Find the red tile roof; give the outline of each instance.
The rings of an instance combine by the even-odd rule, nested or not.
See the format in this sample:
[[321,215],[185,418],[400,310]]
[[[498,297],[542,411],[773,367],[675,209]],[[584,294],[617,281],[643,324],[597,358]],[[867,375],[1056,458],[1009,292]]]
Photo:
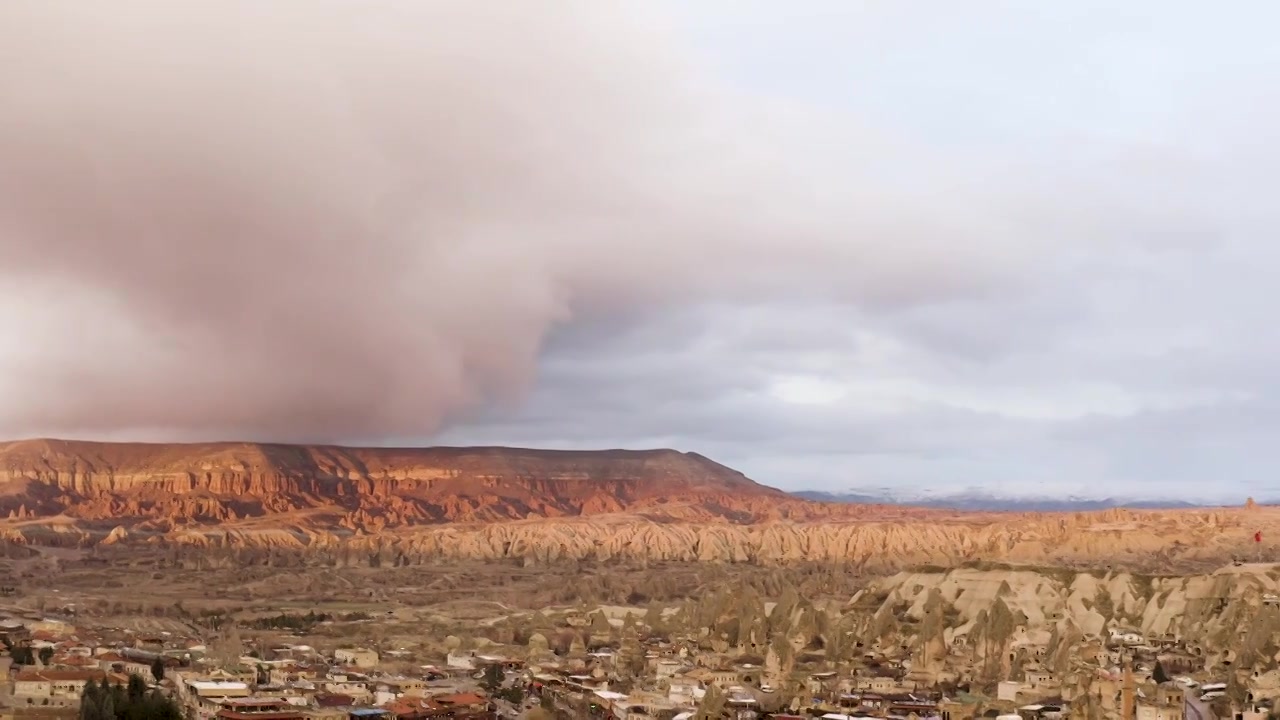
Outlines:
[[288,707],[287,701],[276,698],[250,698],[234,698],[223,701],[223,705],[233,709],[239,707]]
[[453,705],[472,705],[487,704],[488,700],[480,695],[473,693],[458,693],[449,695],[433,696],[431,699],[442,704]]
[[107,676],[103,670],[63,670],[45,669],[43,670],[25,670],[16,675],[16,681],[22,682],[59,681],[79,681],[100,680]]
[[96,667],[98,664],[96,660],[77,654],[59,654],[51,658],[50,664],[56,665],[85,666]]

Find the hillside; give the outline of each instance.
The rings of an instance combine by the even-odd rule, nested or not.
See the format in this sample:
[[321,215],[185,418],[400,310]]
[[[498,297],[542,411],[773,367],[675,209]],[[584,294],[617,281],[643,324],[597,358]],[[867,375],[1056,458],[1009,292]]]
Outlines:
[[668,450],[575,452],[502,448],[359,448],[242,443],[168,444],[99,443],[55,440],[32,440],[0,444],[0,517],[23,519],[63,515],[87,522],[223,523],[259,517],[309,515],[318,526],[369,523],[385,527],[427,523],[480,522],[632,512],[661,519],[722,519],[752,521],[789,496],[699,455]]
[[928,682],[966,678],[988,683],[1009,678],[1025,679],[1028,672],[1049,673],[1050,694],[1079,697],[1081,706],[1095,701],[1108,684],[1094,685],[1099,668],[1112,668],[1118,661],[1117,645],[1126,644],[1150,663],[1157,658],[1174,672],[1203,672],[1265,698],[1280,693],[1279,647],[1276,640],[1280,627],[1280,566],[1269,564],[1230,566],[1202,574],[1167,576],[1104,571],[1079,572],[1023,566],[977,563],[949,570],[906,571],[872,581],[845,603],[814,603],[793,589],[784,590],[773,604],[754,592],[728,588],[687,604],[667,622],[687,632],[709,626],[727,654],[759,652],[761,638],[787,638],[791,644],[772,642],[767,649],[777,663],[819,659],[850,664],[869,653],[910,663],[912,677]]
[[[176,562],[186,556],[260,563],[420,563],[445,558],[468,560],[745,562],[758,564],[837,563],[856,570],[886,571],[923,563],[947,566],[978,560],[1155,570],[1212,568],[1236,558],[1274,557],[1280,532],[1280,508],[1266,507],[1054,513],[997,513],[806,501],[758,483],[702,456],[670,450],[577,452],[492,448],[356,448],[235,443],[182,445],[122,444],[38,440],[0,444],[0,539],[12,544],[81,547],[105,544],[159,543],[174,549]],[[1265,541],[1252,542],[1259,529]]]

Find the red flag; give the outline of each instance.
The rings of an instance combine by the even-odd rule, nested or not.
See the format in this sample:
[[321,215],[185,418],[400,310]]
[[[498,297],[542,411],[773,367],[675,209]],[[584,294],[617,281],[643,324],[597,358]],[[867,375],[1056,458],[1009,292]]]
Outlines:
[[1262,535],[1261,531],[1256,531],[1254,535],[1254,541],[1257,543],[1261,543],[1262,539]]

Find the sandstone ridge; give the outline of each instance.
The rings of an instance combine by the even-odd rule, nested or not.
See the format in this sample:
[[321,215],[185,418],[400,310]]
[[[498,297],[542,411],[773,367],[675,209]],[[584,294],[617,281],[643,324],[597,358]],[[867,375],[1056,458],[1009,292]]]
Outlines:
[[725,562],[761,564],[836,563],[857,571],[879,572],[926,564],[948,567],[977,560],[1151,570],[1205,570],[1227,562],[1277,559],[1280,508],[1255,505],[1237,508],[1069,513],[964,513],[892,506],[829,504],[799,500],[701,456],[669,450],[577,452],[489,448],[384,449],[232,443],[188,445],[121,444],[36,440],[0,444],[0,545],[78,547],[147,545],[171,548],[174,563],[401,565],[449,559],[530,563],[571,562]]
[[227,523],[251,518],[310,513],[316,526],[393,527],[424,523],[479,522],[634,512],[661,519],[755,521],[777,503],[795,502],[781,491],[755,483],[742,474],[699,455],[671,450],[578,452],[500,448],[361,448],[244,443],[169,444],[100,443],[56,440],[30,440],[0,444],[0,517],[19,519],[65,515],[79,520],[176,523]]

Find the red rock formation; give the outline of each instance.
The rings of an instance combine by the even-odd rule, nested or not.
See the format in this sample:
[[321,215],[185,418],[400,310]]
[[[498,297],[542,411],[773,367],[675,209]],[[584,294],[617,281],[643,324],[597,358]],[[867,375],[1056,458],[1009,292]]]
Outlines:
[[1230,560],[1259,531],[1265,541],[1256,551],[1270,560],[1280,533],[1280,508],[1149,511],[1111,510],[1093,513],[962,513],[905,507],[811,503],[755,483],[737,472],[702,457],[668,450],[568,452],[489,448],[371,449],[233,443],[189,445],[109,444],[39,440],[0,444],[0,548],[42,545],[71,548],[103,544],[154,543],[231,562],[237,552],[293,553],[336,563],[429,562],[439,558],[465,559],[702,561],[763,563],[832,562],[857,569],[892,569],[920,563],[947,565],[974,560],[1061,564],[1111,564],[1153,572],[1176,567],[1204,568]]
[[83,520],[153,520],[180,523],[216,523],[313,511],[328,511],[338,526],[371,530],[428,523],[479,522],[631,512],[658,518],[754,521],[777,515],[784,507],[808,505],[701,456],[669,450],[577,452],[490,448],[355,448],[234,443],[202,444],[139,444],[35,440],[0,444],[0,515],[19,518],[64,515]]

